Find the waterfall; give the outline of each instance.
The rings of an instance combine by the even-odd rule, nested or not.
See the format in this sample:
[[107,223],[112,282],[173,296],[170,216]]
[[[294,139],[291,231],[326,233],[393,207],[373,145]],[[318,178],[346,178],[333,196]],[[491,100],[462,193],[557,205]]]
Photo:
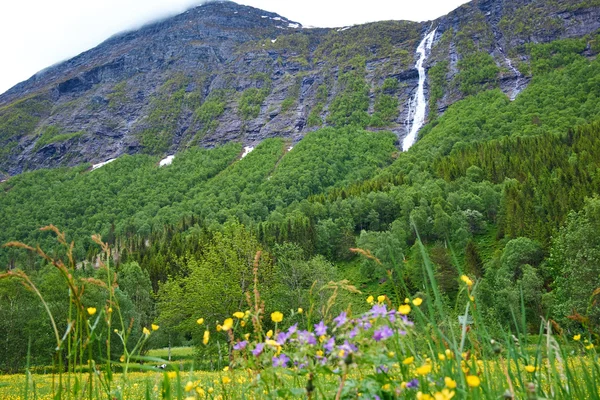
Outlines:
[[407,150],[413,145],[416,140],[416,136],[419,130],[424,125],[426,108],[427,104],[424,93],[424,88],[426,76],[425,68],[423,66],[427,53],[431,49],[436,30],[435,29],[426,35],[419,45],[416,52],[419,56],[415,66],[419,74],[419,81],[418,88],[416,93],[409,103],[409,110],[406,122],[408,133],[404,139],[402,145],[403,152]]

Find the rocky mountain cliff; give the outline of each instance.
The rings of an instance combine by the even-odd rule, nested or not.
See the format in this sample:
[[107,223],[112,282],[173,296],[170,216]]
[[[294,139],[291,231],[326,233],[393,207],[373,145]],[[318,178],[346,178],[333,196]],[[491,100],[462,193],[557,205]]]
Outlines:
[[432,49],[425,60],[427,75],[425,96],[429,103],[429,120],[443,113],[450,104],[486,88],[499,87],[513,99],[530,81],[528,44],[593,34],[600,30],[600,0],[476,0],[435,21],[422,22],[390,21],[330,29],[304,29],[301,24],[275,14],[230,2],[211,2],[169,19],[113,37],[95,48],[61,64],[49,68],[0,95],[0,175],[15,175],[27,170],[86,162],[98,163],[121,155],[141,152],[166,155],[191,146],[211,147],[234,140],[253,145],[268,137],[284,137],[293,143],[310,131],[328,125],[355,124],[375,130],[392,130],[401,140],[409,130],[409,103],[418,87],[419,75],[415,65],[417,47],[425,35],[435,29]]

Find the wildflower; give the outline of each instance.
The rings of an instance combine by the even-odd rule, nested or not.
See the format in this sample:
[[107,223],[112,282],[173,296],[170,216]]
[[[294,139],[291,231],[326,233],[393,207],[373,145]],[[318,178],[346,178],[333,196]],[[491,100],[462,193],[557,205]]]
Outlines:
[[391,389],[391,385],[388,383],[382,386],[382,390],[386,391],[390,391]]
[[385,295],[382,295],[378,296],[377,300],[379,304],[382,304],[385,300],[386,296]]
[[302,314],[303,313],[303,309],[302,308],[298,308],[297,312],[298,314]]
[[450,349],[446,349],[445,352],[446,357],[450,359],[451,357],[452,359],[454,355],[453,353]]
[[229,384],[231,382],[231,378],[227,376],[223,376],[222,379],[222,383],[225,384]]
[[405,358],[402,362],[403,365],[409,365],[413,363],[414,361],[414,357],[410,356],[412,357],[409,357]]
[[245,314],[243,312],[239,311],[234,313],[233,312],[233,316],[238,319],[239,319],[243,318]]
[[217,324],[216,328],[217,332],[218,332],[222,331],[223,327],[221,326],[223,325]]
[[441,361],[445,361],[446,359],[446,358],[445,354],[439,353],[438,354],[438,359]]
[[434,395],[435,400],[449,400],[453,398],[455,394],[455,392],[447,389],[443,389],[443,390],[436,393]]
[[143,327],[143,334],[147,336],[150,335],[150,331],[145,327]]
[[359,349],[353,344],[352,344],[346,340],[339,348],[343,350],[348,353],[356,352]]
[[318,343],[314,334],[305,330],[298,332],[298,341],[302,344],[316,345]]
[[323,345],[323,347],[327,352],[329,354],[332,352],[335,345],[335,339],[336,338],[332,337]]
[[358,327],[354,327],[348,334],[351,339],[355,338],[358,335],[359,331]]
[[324,356],[324,352],[322,350],[318,350],[317,352],[316,350],[316,356],[318,357],[322,357]]
[[188,392],[194,389],[194,385],[195,386],[193,382],[189,381],[188,381],[185,386],[185,391]]
[[159,329],[159,325],[153,324],[152,323],[151,328],[153,331],[157,331]]
[[200,387],[196,387],[196,391],[199,396],[204,397],[205,395],[205,390]]
[[262,352],[264,348],[265,344],[263,343],[258,343],[255,348],[256,349],[252,350],[252,353],[255,357],[260,355]]
[[530,373],[531,373],[535,372],[536,368],[536,367],[531,365],[527,365],[526,367],[525,365],[525,370]]
[[585,349],[590,350],[594,349],[594,347],[595,347],[593,343],[588,344],[590,345],[585,346]]
[[470,375],[466,377],[466,380],[469,387],[473,387],[474,388],[479,386],[481,382],[479,377],[475,375]]
[[467,276],[466,275],[462,275],[460,278],[469,288],[472,287],[473,283],[473,281]]
[[175,379],[177,377],[177,373],[174,371],[170,371],[167,373],[167,377],[170,379]]
[[389,351],[387,355],[389,356],[387,357],[393,358],[395,356],[395,352],[391,351]]
[[250,333],[248,333],[244,334],[245,341],[246,340],[248,341],[250,337]]
[[113,311],[112,307],[109,307],[108,310],[109,313],[112,313]]
[[244,327],[246,325],[246,321],[243,321],[243,319],[240,323],[241,327]]
[[297,323],[293,325],[288,328],[288,337],[290,336],[297,331],[297,325],[298,325]]
[[285,344],[289,337],[287,333],[283,332],[279,332],[281,333],[278,333],[276,340],[279,345],[281,345]]
[[125,362],[125,355],[122,355],[120,358],[120,362],[122,363]]
[[371,295],[367,297],[366,302],[371,305],[374,303],[374,297]]
[[428,394],[424,394],[420,391],[418,392],[417,393],[417,397],[416,395],[417,400],[432,400],[433,398],[432,396]]
[[409,298],[405,298],[404,301],[405,304],[409,304],[410,303],[410,299]]
[[97,309],[93,307],[89,307],[88,309],[87,307],[87,311],[90,316],[94,315],[97,311]]
[[235,344],[233,347],[234,350],[243,350],[248,344],[248,342],[244,340],[245,341],[241,341]]
[[204,323],[204,319],[203,318],[199,318],[196,322],[198,325],[202,325]]
[[419,385],[419,380],[415,378],[416,379],[414,379],[410,381],[406,384],[406,388],[410,389],[417,388]]
[[195,400],[197,399],[193,396],[188,396],[184,399],[187,400]]
[[273,367],[286,367],[288,362],[290,361],[289,357],[283,353],[278,356],[280,357],[273,357],[272,359]]
[[432,368],[431,364],[424,364],[416,369],[416,373],[419,375],[426,375],[430,373],[432,369]]
[[273,322],[277,323],[282,322],[283,318],[283,314],[280,312],[276,311],[271,314],[271,318]]
[[406,304],[405,305],[401,305],[398,310],[399,313],[403,315],[406,315],[410,313],[411,309],[410,305]]
[[445,377],[444,379],[445,385],[447,388],[452,389],[456,388],[457,384],[456,381],[449,377]]
[[269,330],[266,334],[267,338],[271,338],[273,335],[273,330]]
[[420,298],[419,297],[415,298],[412,302],[414,304],[412,305],[419,306],[422,304],[423,300]]
[[320,324],[314,324],[315,332],[315,333],[317,336],[321,336],[326,335],[327,331],[327,326],[325,325],[323,320],[322,320],[318,323]]
[[205,330],[204,334],[203,335],[203,344],[206,345],[208,344],[209,340],[210,334],[209,330]]
[[386,305],[384,304],[381,305],[377,304],[372,307],[371,312],[372,313],[374,317],[386,317],[388,312]]
[[227,331],[231,329],[233,326],[233,320],[232,318],[228,318],[223,322],[222,329],[223,331]]
[[382,340],[384,340],[392,336],[393,336],[394,332],[393,331],[389,326],[385,325],[380,328],[374,332],[373,337],[374,340],[378,342]]
[[340,327],[347,322],[347,316],[346,312],[341,312],[338,317],[334,318],[334,320],[333,320],[338,328]]
[[229,366],[226,366],[223,368],[223,372],[228,372],[229,370]]
[[581,335],[579,334],[575,335],[573,337],[574,342],[575,341],[579,341],[581,339]]
[[212,394],[214,390],[211,386],[210,388],[207,389],[209,390],[207,390],[209,394]]

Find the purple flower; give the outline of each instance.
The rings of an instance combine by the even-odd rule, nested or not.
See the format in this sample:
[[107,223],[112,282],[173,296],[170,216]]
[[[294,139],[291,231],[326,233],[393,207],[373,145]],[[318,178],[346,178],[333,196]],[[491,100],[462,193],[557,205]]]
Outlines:
[[248,344],[248,342],[244,340],[244,341],[239,342],[234,345],[233,348],[235,350],[241,350],[245,348]]
[[372,324],[368,320],[364,320],[364,321],[359,322],[358,326],[362,329],[365,330],[367,330],[371,328]]
[[352,344],[346,340],[339,348],[340,350],[344,350],[345,353],[350,353],[355,352],[359,349],[353,344]]
[[324,323],[322,319],[319,324],[314,324],[315,332],[316,335],[318,336],[322,336],[326,334],[327,332],[327,327]]
[[258,343],[255,348],[256,349],[252,350],[252,354],[255,356],[259,356],[262,352],[264,348],[265,344],[263,343]]
[[410,321],[407,316],[403,316],[405,315],[401,316],[402,319],[404,324],[408,326],[414,326],[414,322]]
[[280,356],[276,357],[274,355],[273,359],[272,357],[273,367],[287,367],[287,364],[290,360],[288,356],[282,353]]
[[349,337],[352,339],[356,337],[358,335],[359,331],[358,327],[354,327],[349,333]]
[[315,336],[310,332],[309,332],[305,330],[298,332],[298,340],[301,344],[305,344],[316,345],[317,343]]
[[323,345],[323,348],[326,350],[328,354],[332,352],[335,345],[335,339],[336,338],[332,337]]
[[372,307],[371,312],[374,317],[383,317],[387,316],[387,308],[385,304],[377,304]]
[[377,367],[376,370],[378,373],[387,373],[389,371],[389,367],[388,367],[384,365],[381,365]]
[[297,323],[293,325],[288,328],[288,338],[294,333],[297,331],[297,325],[298,325]]
[[347,322],[347,313],[345,312],[341,312],[338,317],[334,318],[334,320],[333,320],[338,328]]
[[290,335],[289,333],[281,332],[277,334],[276,341],[279,345],[284,345],[288,339]]
[[415,378],[407,383],[406,387],[410,389],[417,388],[419,385],[419,380]]
[[390,337],[395,333],[393,331],[389,326],[385,325],[378,329],[374,332],[373,339],[378,342],[379,341],[384,340]]

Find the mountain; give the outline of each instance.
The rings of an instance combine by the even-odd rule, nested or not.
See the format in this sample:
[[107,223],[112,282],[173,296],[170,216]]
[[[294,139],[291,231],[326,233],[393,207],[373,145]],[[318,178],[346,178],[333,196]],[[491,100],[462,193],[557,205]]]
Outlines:
[[482,0],[470,2],[438,20],[425,22],[388,21],[334,29],[304,29],[301,24],[272,13],[229,2],[210,2],[176,16],[114,37],[79,56],[44,70],[0,95],[0,174],[11,176],[27,170],[60,166],[73,166],[85,162],[98,163],[127,154],[141,153],[167,155],[192,146],[211,147],[233,141],[253,146],[270,137],[281,137],[297,143],[306,133],[323,126],[339,126],[350,122],[372,129],[388,129],[398,136],[398,148],[410,129],[410,105],[419,84],[416,49],[426,34],[435,30],[432,47],[423,64],[428,73],[424,91],[430,105],[429,119],[443,113],[449,105],[480,90],[498,87],[513,99],[529,82],[527,44],[584,36],[600,29],[600,10],[596,1],[574,1]]

